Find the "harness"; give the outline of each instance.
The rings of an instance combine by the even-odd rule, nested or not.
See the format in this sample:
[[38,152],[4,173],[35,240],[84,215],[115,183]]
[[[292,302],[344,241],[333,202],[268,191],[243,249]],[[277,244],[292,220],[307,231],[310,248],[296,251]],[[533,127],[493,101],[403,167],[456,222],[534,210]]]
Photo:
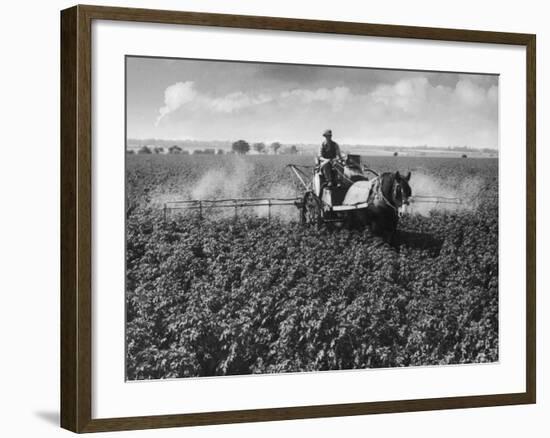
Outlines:
[[[373,181],[371,188],[370,193],[367,199],[369,204],[381,200],[395,211],[398,212],[398,208],[391,202],[386,198],[381,189],[381,181],[380,177],[376,177]],[[397,188],[399,184],[395,178],[394,179],[392,189],[393,198],[395,199],[397,194]]]

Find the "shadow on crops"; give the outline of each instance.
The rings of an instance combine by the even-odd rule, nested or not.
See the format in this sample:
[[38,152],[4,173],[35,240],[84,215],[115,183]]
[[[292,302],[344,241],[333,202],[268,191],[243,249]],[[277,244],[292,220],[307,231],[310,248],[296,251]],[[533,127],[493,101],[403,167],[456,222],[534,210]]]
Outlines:
[[437,257],[441,250],[443,244],[443,240],[435,237],[428,233],[399,230],[396,234],[393,244],[396,248],[404,246],[412,249],[428,251],[432,257]]

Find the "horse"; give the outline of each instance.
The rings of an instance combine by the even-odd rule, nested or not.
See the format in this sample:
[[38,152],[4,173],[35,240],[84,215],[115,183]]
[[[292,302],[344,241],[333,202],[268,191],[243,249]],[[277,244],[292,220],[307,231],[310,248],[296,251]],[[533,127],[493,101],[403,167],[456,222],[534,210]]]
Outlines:
[[356,212],[355,222],[363,227],[368,226],[372,233],[381,237],[387,242],[391,244],[396,231],[399,218],[403,211],[409,204],[409,199],[412,195],[412,191],[409,184],[411,173],[409,172],[404,177],[398,172],[386,172],[369,181],[370,184],[367,196],[368,207]]

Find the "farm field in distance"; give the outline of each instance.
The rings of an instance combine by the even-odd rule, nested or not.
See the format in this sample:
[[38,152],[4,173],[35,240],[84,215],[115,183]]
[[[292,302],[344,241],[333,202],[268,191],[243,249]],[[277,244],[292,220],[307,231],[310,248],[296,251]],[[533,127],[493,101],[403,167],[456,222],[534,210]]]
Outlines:
[[200,221],[195,212],[171,214],[163,221],[163,203],[174,200],[252,197],[295,197],[297,189],[286,163],[313,165],[313,157],[300,155],[151,155],[126,155],[127,224],[126,229],[126,300],[127,376],[129,380],[203,376],[415,366],[493,362],[499,360],[498,329],[498,162],[497,158],[363,157],[363,162],[377,171],[412,171],[410,183],[414,195],[457,196],[464,200],[460,207],[420,204],[400,220],[395,247],[384,244],[367,230],[334,230],[309,228],[298,224],[298,210],[292,206],[276,209],[270,221],[260,209],[227,214],[213,214]]

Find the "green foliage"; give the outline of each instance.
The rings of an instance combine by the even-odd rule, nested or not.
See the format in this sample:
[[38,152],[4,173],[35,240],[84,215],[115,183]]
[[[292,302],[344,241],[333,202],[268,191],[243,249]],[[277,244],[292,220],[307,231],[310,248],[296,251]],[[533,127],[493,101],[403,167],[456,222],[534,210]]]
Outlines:
[[180,146],[176,145],[173,145],[168,148],[170,154],[179,154],[183,152],[183,150]]
[[270,146],[270,148],[274,154],[277,154],[280,149],[282,146],[280,142],[273,142]]
[[152,154],[152,153],[151,149],[147,146],[142,146],[138,151],[137,153],[140,154]]
[[[164,224],[161,211],[148,201],[155,190],[198,178],[197,161],[167,161],[164,156],[128,156],[128,191],[133,208],[127,215],[127,267],[126,300],[127,376],[130,380],[182,377],[471,363],[498,361],[498,238],[497,167],[495,161],[473,160],[415,160],[407,158],[369,159],[371,166],[383,170],[398,165],[413,170],[412,187],[416,169],[446,178],[483,177],[482,201],[476,211],[432,212],[429,217],[415,215],[404,218],[399,225],[401,240],[396,250],[364,231],[352,230],[329,231],[302,227],[298,224],[248,217],[202,221],[190,216],[174,216]],[[253,164],[262,166],[263,181],[250,185],[251,192],[278,179],[267,171],[280,172],[279,167],[265,164],[278,157],[263,156]],[[408,235],[431,236],[414,243]],[[223,160],[227,157],[196,157],[202,160]]]
[[250,145],[244,140],[237,140],[239,141],[235,141],[232,145],[232,150],[236,153],[240,154],[244,154],[248,153],[250,149]]
[[265,153],[266,149],[266,147],[265,143],[261,142],[256,142],[258,143],[254,143],[252,146],[255,151],[259,153]]
[[285,148],[284,153],[294,155],[298,153],[297,147],[294,145],[288,146],[290,147]]

